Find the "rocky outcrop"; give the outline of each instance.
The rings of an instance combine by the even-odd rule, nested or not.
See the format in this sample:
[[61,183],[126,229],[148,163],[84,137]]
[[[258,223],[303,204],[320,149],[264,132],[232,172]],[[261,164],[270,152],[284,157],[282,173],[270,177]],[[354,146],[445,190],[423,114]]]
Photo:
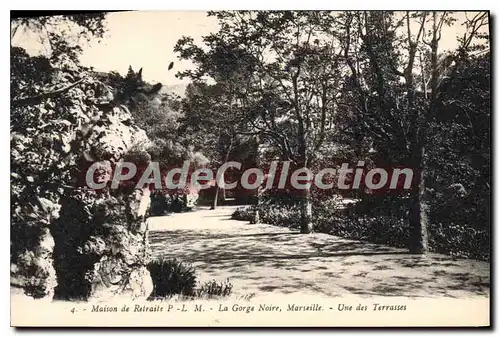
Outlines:
[[[31,58],[23,50],[13,49],[11,64],[13,70],[12,81],[11,138],[11,281],[24,288],[26,294],[35,297],[53,297],[63,299],[87,299],[125,294],[135,297],[147,297],[152,291],[152,281],[145,267],[148,260],[147,229],[146,217],[149,204],[149,191],[124,186],[114,190],[92,190],[85,186],[86,167],[95,162],[103,163],[96,179],[108,182],[111,173],[105,167],[115,165],[122,160],[146,162],[151,158],[147,152],[148,138],[143,130],[137,127],[125,103],[116,99],[115,90],[97,79],[94,73],[74,63],[69,66],[52,65],[46,58]],[[143,85],[141,77],[136,75],[127,85],[128,91],[140,90]],[[35,71],[46,69],[40,73],[24,76],[24,70]]]

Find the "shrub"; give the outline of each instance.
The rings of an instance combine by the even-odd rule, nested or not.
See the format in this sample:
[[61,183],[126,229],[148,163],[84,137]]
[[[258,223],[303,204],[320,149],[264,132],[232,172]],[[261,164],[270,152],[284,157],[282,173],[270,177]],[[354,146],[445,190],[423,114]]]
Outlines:
[[176,259],[166,259],[160,258],[149,263],[148,266],[153,282],[153,291],[150,297],[153,298],[163,298],[178,294],[190,296],[195,293],[196,279],[195,269],[191,266]]
[[[325,233],[342,237],[402,248],[407,246],[409,238],[408,209],[407,208],[408,200],[403,198],[393,198],[385,196],[365,196],[361,201],[343,208],[336,205],[340,200],[329,200],[313,205],[313,231]],[[428,224],[429,244],[429,249],[434,252],[465,258],[474,258],[482,260],[488,260],[490,247],[488,230],[475,228],[465,219],[459,219],[451,210],[447,211],[449,218],[437,223],[435,215],[437,205],[434,205],[434,211],[432,207]],[[259,206],[260,221],[263,223],[292,228],[298,228],[300,223],[300,210],[298,206],[278,201],[273,203],[264,203]],[[253,218],[256,206],[237,208],[232,216],[233,219],[249,221]],[[465,212],[457,209],[455,213],[461,214]]]
[[255,208],[251,206],[249,207],[238,207],[232,214],[231,218],[236,220],[247,221],[252,221],[254,217],[255,213]]
[[150,198],[151,199],[150,214],[152,216],[159,216],[164,215],[166,214],[169,207],[169,199],[164,194],[156,192],[152,192]]
[[431,223],[428,228],[429,234],[429,245],[432,250],[438,252],[461,258],[472,258],[489,261],[490,257],[490,235],[488,231],[476,229],[461,223],[441,223],[435,224]]
[[300,210],[299,206],[292,205],[268,204],[263,206],[259,209],[259,213],[260,221],[263,223],[291,228],[300,228]]
[[232,292],[233,285],[229,282],[229,278],[226,281],[218,283],[216,280],[209,281],[201,285],[196,291],[196,297],[201,298],[215,298],[229,296]]
[[148,266],[153,282],[153,290],[148,300],[152,300],[170,298],[177,295],[184,299],[190,299],[201,298],[208,299],[229,296],[232,292],[233,286],[228,279],[220,283],[215,280],[209,281],[197,286],[197,281],[196,270],[189,264],[181,262],[176,259],[168,259],[160,258],[149,263]]
[[[262,223],[291,228],[296,228],[300,227],[300,210],[298,206],[291,205],[269,204],[259,205],[259,221]],[[256,207],[254,205],[249,207],[241,207],[236,209],[232,214],[232,218],[237,220],[250,221],[254,219]]]
[[189,211],[197,204],[198,199],[198,195],[192,193],[180,194],[166,194],[157,191],[151,194],[151,205],[150,214],[153,216],[160,216],[165,215],[169,213],[177,213]]
[[353,239],[366,241],[398,247],[404,247],[408,239],[408,232],[406,223],[404,219],[388,215],[363,215],[353,214],[350,208],[343,210],[315,206],[313,213],[313,219],[314,231],[343,237]]

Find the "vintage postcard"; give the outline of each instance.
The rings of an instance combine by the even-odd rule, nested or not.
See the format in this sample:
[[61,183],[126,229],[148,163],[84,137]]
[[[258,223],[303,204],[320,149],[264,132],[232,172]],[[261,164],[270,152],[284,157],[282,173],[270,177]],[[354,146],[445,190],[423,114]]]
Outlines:
[[490,327],[491,189],[491,71],[489,11],[257,11],[147,11],[40,13],[11,12],[11,105],[10,116],[11,162],[11,326],[24,327]]

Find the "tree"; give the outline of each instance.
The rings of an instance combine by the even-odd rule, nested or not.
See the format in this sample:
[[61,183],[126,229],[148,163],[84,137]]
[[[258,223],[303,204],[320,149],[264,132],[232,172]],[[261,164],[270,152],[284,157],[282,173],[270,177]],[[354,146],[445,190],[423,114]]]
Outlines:
[[[443,24],[452,24],[446,12],[442,14],[422,12],[418,13],[406,12],[398,18],[393,12],[347,12],[343,17],[345,32],[343,40],[346,60],[350,68],[359,101],[358,105],[360,114],[357,120],[365,124],[365,129],[376,141],[376,147],[386,153],[382,156],[390,163],[409,166],[417,172],[418,184],[409,199],[410,205],[409,221],[410,225],[409,250],[413,253],[425,253],[427,249],[427,206],[425,200],[425,150],[428,124],[433,114],[432,110],[436,100],[439,73],[438,69],[437,50]],[[431,91],[429,99],[417,95],[417,89],[420,85],[415,80],[416,53],[422,50],[424,43],[424,36],[429,36],[432,71],[430,75]],[[430,33],[425,30],[429,15],[431,17],[432,29]],[[368,65],[363,65],[361,55],[366,55]],[[412,31],[412,21],[416,21],[416,31]],[[402,30],[406,33],[398,35]],[[398,49],[397,44],[404,47]]]
[[[183,108],[184,114],[182,131],[191,135],[193,144],[204,150],[202,151],[212,159],[212,168],[216,170],[229,160],[231,154],[240,136],[246,133],[248,126],[248,119],[243,108],[248,98],[245,92],[245,76],[252,65],[252,61],[247,53],[231,43],[227,43],[221,39],[207,37],[206,41],[211,45],[211,50],[206,52],[194,45],[192,39],[184,37],[178,41],[174,50],[180,53],[181,58],[192,59],[198,67],[195,71],[186,71],[179,74],[180,78],[189,77],[194,81],[186,89],[186,97],[183,101]],[[221,190],[225,196],[224,188],[217,183],[211,209],[216,209]],[[208,84],[204,78],[208,76],[214,80],[216,84]]]
[[[371,165],[386,167],[405,167],[413,169],[415,185],[408,191],[391,192],[386,199],[391,199],[390,204],[405,202],[408,213],[397,217],[405,217],[409,224],[408,247],[411,253],[422,254],[428,252],[428,213],[432,203],[429,199],[430,186],[434,186],[435,168],[428,165],[429,151],[434,153],[430,137],[446,98],[444,92],[451,74],[467,64],[474,53],[478,56],[485,52],[475,40],[488,37],[481,30],[487,23],[487,15],[481,12],[466,19],[464,36],[460,36],[458,50],[440,53],[440,43],[443,27],[455,24],[455,16],[448,12],[381,12],[359,11],[333,12],[281,12],[238,11],[209,13],[219,20],[220,31],[204,37],[204,46],[195,46],[192,39],[185,38],[180,41],[181,58],[193,60],[196,68],[186,74],[196,81],[214,81],[225,94],[236,93],[237,110],[245,120],[247,128],[242,133],[258,137],[262,146],[279,151],[281,160],[290,160],[305,172],[321,165],[323,160],[332,158],[368,161]],[[302,225],[301,231],[307,234],[312,228],[310,190],[305,188],[300,198]],[[356,193],[363,199],[371,198],[370,192],[362,190]],[[487,90],[482,87],[476,94],[486,96]],[[455,123],[452,128],[458,130],[463,126]],[[328,157],[327,151],[336,152]]]
[[[211,167],[215,170],[228,161],[238,139],[238,131],[241,124],[230,97],[221,90],[220,86],[201,83],[193,83],[188,86],[183,104],[184,117],[182,120],[182,132],[186,134],[191,144],[201,151],[211,159]],[[215,192],[212,202],[211,208],[216,209],[219,197],[220,190],[225,195],[223,186],[216,185]]]
[[460,39],[457,51],[447,56],[453,60],[445,71],[441,71],[439,83],[438,103],[435,107],[435,115],[429,126],[429,143],[434,145],[428,149],[428,186],[433,202],[430,206],[430,219],[435,225],[431,234],[440,240],[434,239],[440,249],[444,247],[454,255],[485,259],[489,259],[490,237],[491,160],[490,156],[491,144],[491,79],[490,58],[487,34],[479,33],[479,26],[487,24],[487,13],[479,13],[466,22],[467,28]]
[[[335,35],[330,26],[332,18],[329,12],[251,12],[240,11],[209,13],[218,19],[222,28],[217,33],[209,35],[205,39],[210,51],[216,55],[221,46],[227,46],[225,55],[233,55],[228,58],[218,58],[217,66],[209,68],[205,62],[192,73],[199,77],[207,75],[219,83],[222,75],[238,69],[239,79],[231,78],[232,88],[238,92],[239,109],[245,112],[251,133],[258,135],[262,141],[269,141],[281,149],[284,159],[293,161],[297,168],[301,168],[307,173],[325,139],[327,121],[335,109],[335,97],[337,90],[340,50],[330,39],[322,39]],[[302,233],[309,233],[312,228],[311,215],[310,184],[306,184],[305,188],[301,191],[302,217]],[[185,58],[207,60],[207,54],[199,47],[193,46],[181,56]],[[230,63],[227,59],[239,61]]]
[[[437,115],[437,110],[443,99],[441,91],[454,62],[458,61],[455,54],[439,54],[439,44],[443,26],[454,24],[455,18],[447,12],[410,12],[402,13],[366,12],[347,12],[340,15],[339,30],[344,32],[341,40],[344,46],[346,61],[351,72],[352,84],[344,89],[342,101],[345,107],[355,107],[356,111],[353,119],[358,126],[354,128],[358,135],[367,134],[373,139],[377,157],[386,165],[404,165],[413,169],[417,174],[417,184],[409,197],[409,221],[410,229],[409,248],[411,253],[425,253],[428,249],[428,231],[427,215],[429,211],[426,183],[427,169],[427,151],[431,126]],[[461,41],[471,41],[468,34],[476,34],[479,26],[484,23],[485,15],[475,15],[476,24],[469,22],[470,31],[465,33]],[[457,52],[464,48],[462,43]],[[418,61],[421,69],[416,67]]]

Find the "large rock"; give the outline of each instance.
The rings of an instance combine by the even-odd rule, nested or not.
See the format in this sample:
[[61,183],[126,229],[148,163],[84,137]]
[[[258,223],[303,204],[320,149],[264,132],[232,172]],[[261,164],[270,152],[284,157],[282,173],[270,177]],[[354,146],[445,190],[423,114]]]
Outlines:
[[148,272],[144,267],[149,259],[149,255],[147,235],[147,224],[143,212],[144,199],[148,196],[141,190],[136,190],[129,194],[113,196],[92,191],[88,191],[74,195],[63,207],[63,211],[53,230],[56,239],[55,258],[55,264],[58,275],[58,287],[56,293],[57,297],[64,299],[76,299],[107,298],[115,296],[121,296],[126,293],[134,297],[148,297],[152,289],[152,282]]
[[[147,232],[146,218],[149,205],[147,192],[126,187],[115,190],[96,191],[85,189],[85,167],[98,161],[111,165],[103,165],[96,174],[104,181],[110,180],[110,173],[107,168],[122,160],[134,161],[138,157],[142,163],[151,159],[146,150],[150,144],[146,133],[136,126],[125,103],[107,95],[114,90],[95,78],[87,70],[74,65],[65,70],[50,68],[47,62],[49,70],[46,78],[35,91],[46,92],[65,86],[71,87],[64,94],[65,100],[45,100],[24,106],[19,104],[10,112],[13,119],[11,162],[12,166],[11,180],[12,184],[11,265],[12,275],[20,275],[24,281],[20,283],[30,295],[37,297],[49,296],[55,291],[54,297],[65,299],[89,299],[93,297],[123,293],[128,291],[135,296],[148,296],[150,281],[144,267],[148,261]],[[21,77],[27,62],[18,62],[16,76]],[[139,75],[139,82],[131,84],[132,92],[142,90],[143,84]],[[25,88],[18,87],[13,98],[26,97]],[[59,218],[55,214],[52,206],[56,206]],[[21,61],[29,57],[23,53]],[[127,159],[131,153],[139,154]]]

